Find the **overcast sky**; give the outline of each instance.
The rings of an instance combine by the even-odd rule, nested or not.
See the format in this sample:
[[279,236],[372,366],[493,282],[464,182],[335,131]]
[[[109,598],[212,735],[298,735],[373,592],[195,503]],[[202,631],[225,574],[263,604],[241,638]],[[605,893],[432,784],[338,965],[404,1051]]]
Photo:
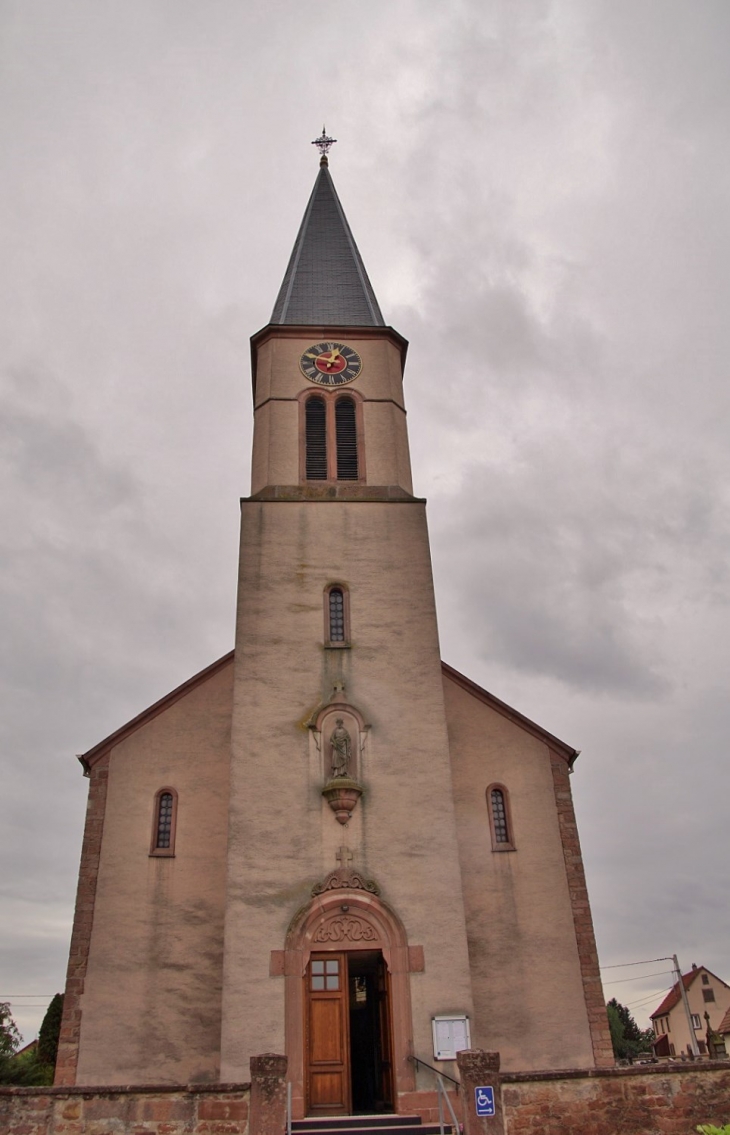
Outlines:
[[[248,493],[251,428],[249,336],[267,322],[317,169],[313,139],[323,125],[338,139],[329,165],[386,319],[411,341],[406,386],[416,491],[428,497],[443,657],[486,688],[582,751],[573,782],[601,962],[606,966],[678,953],[685,969],[697,961],[730,982],[728,675],[730,633],[728,395],[730,264],[730,7],[725,0],[206,0],[0,0],[0,340],[2,464],[2,823],[0,833],[0,1000],[10,994],[21,1030],[31,1040],[51,994],[63,988],[87,787],[75,756],[233,646],[239,497]],[[671,979],[659,975],[605,987],[645,1020]],[[606,982],[663,970],[657,965],[604,972]]]

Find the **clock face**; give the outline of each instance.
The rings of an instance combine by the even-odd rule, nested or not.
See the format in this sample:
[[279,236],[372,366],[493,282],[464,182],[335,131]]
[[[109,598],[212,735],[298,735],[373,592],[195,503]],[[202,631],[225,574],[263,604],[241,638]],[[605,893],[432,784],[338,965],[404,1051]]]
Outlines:
[[321,342],[310,347],[300,357],[300,367],[303,373],[309,380],[324,386],[333,387],[348,383],[357,378],[362,369],[362,360],[357,352],[345,344],[333,342]]

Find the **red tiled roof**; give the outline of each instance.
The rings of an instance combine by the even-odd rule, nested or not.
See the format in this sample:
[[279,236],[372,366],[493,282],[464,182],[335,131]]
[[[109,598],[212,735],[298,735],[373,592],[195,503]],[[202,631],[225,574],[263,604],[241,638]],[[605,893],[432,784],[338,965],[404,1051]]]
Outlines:
[[[676,981],[675,984],[657,1009],[651,1014],[650,1020],[668,1014],[678,1003],[680,999],[679,985]],[[689,988],[696,977],[703,972],[709,975],[726,988],[730,988],[725,982],[703,966],[698,966],[681,976],[685,989]]]
[[722,1035],[730,1033],[730,1009],[729,1007],[716,1031]]
[[[668,1014],[680,1001],[679,983],[676,981],[673,987],[659,1006],[651,1015],[650,1019]],[[701,971],[703,967],[699,967],[690,971],[689,973],[682,975],[682,979],[685,989],[689,988],[695,978]]]

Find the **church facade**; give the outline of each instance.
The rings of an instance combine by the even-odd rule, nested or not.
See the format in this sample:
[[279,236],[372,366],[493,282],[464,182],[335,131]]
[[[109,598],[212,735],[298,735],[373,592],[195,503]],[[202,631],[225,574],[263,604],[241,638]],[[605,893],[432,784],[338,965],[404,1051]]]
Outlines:
[[424,500],[413,494],[403,389],[406,341],[385,323],[323,157],[270,323],[252,338],[254,429],[251,495],[242,501],[236,648],[81,757],[90,787],[56,1083],[86,1085],[245,1081],[253,1054],[286,1053],[296,1115],[411,1112],[434,1086],[433,1073],[413,1058],[454,1077],[457,1048],[497,1049],[506,1069],[590,1068],[614,1063],[568,777],[577,752],[445,664],[440,657]]

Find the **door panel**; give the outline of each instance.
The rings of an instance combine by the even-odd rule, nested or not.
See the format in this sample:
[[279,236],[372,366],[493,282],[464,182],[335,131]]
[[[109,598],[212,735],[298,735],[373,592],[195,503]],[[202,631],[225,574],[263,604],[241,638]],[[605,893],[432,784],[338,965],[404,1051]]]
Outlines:
[[306,976],[307,990],[307,1007],[308,1109],[310,1114],[334,1115],[350,1113],[350,1098],[349,1040],[346,955],[340,953],[312,954]]
[[313,1066],[321,1064],[343,1063],[345,1051],[342,1025],[343,1025],[340,999],[321,999],[313,998],[310,1019],[310,1044],[311,1062]]
[[378,967],[377,978],[379,1025],[380,1068],[379,1099],[378,1103],[382,1109],[392,1107],[394,1103],[390,1001],[390,978],[384,958],[380,956]]

